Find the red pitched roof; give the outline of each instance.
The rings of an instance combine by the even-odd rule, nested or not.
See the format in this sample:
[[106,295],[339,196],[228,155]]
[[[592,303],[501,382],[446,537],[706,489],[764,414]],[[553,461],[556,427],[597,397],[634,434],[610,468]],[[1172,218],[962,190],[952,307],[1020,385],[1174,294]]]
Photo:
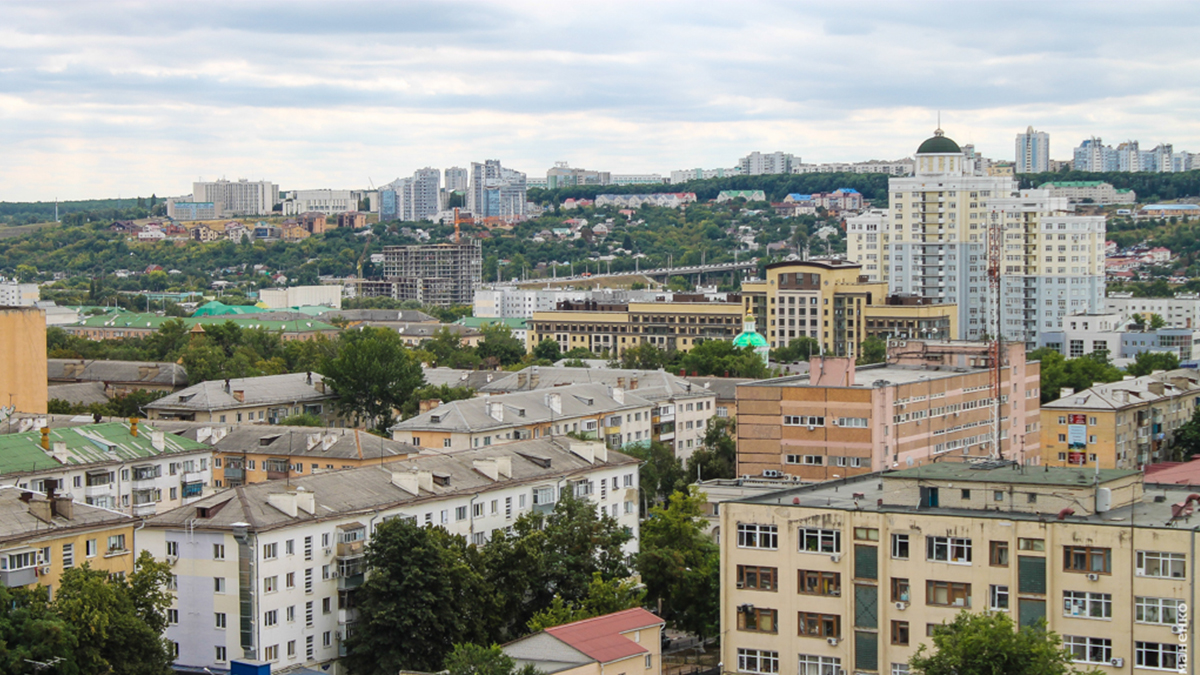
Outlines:
[[639,654],[648,653],[648,649],[622,634],[630,631],[663,624],[663,620],[640,607],[546,629],[545,632],[601,663],[607,663]]
[[1185,485],[1200,485],[1200,458],[1185,463],[1179,462],[1163,462],[1145,466],[1145,482],[1150,483],[1169,483]]

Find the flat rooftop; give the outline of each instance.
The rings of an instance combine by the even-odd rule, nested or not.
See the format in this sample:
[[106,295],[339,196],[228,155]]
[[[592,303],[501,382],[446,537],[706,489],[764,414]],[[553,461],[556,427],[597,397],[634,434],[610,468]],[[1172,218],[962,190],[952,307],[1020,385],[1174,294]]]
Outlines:
[[[856,367],[853,387],[875,387],[877,382],[884,381],[889,385],[904,384],[922,381],[939,379],[969,373],[988,373],[987,369],[957,366],[921,366],[887,365],[880,364]],[[742,386],[811,386],[809,374],[739,383]]]
[[[931,508],[914,508],[911,504],[898,502],[902,495],[909,496],[911,491],[889,479],[916,472],[916,468],[877,473],[784,489],[771,493],[731,500],[732,503],[763,504],[880,513],[903,513],[926,512],[933,515],[1048,522],[1057,519],[1054,512],[1038,512],[937,507]],[[1190,521],[1199,515],[1185,516],[1172,521],[1173,504],[1182,502],[1197,490],[1195,486],[1146,483],[1141,500],[1106,512],[1089,515],[1068,515],[1064,522],[1087,523],[1128,527],[1132,524],[1144,527],[1185,531],[1196,525]],[[921,466],[921,477],[943,480],[955,475],[950,463]],[[1133,471],[1108,470],[1109,480],[1137,472]],[[1035,467],[1026,467],[1025,477],[1037,473],[1042,474],[1045,470]],[[943,476],[935,476],[930,470],[935,467],[945,467]],[[1046,478],[1042,485],[1057,485],[1062,479]],[[1090,486],[1095,470],[1084,470]],[[993,474],[992,482],[999,482],[1001,477]],[[999,470],[1008,473],[1018,473],[1009,468]],[[1101,470],[1101,482],[1105,481],[1106,472]],[[963,474],[971,470],[962,464]],[[1067,469],[1075,474],[1081,470]]]

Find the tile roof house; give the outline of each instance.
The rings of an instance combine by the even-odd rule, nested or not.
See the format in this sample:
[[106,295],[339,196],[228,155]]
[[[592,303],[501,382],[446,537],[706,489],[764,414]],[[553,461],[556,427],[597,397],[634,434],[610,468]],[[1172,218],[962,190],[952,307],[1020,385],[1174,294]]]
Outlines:
[[661,657],[661,633],[664,623],[662,619],[641,607],[553,627],[503,645],[504,652],[515,660],[518,666],[532,665],[546,675],[598,675],[606,671],[615,673],[657,675],[662,672]]
[[48,361],[48,381],[50,385],[87,382],[98,382],[103,384],[109,396],[122,395],[138,390],[157,391],[174,391],[188,385],[187,371],[182,365],[166,362],[149,362],[75,359],[50,359]]

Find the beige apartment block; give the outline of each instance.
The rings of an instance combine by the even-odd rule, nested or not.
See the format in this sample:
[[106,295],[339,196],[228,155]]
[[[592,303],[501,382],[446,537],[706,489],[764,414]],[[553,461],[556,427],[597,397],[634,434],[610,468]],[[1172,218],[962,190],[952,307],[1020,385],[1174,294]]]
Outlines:
[[[815,357],[809,374],[750,382],[737,387],[737,475],[794,477],[798,480],[833,480],[890,468],[940,461],[957,461],[991,454],[996,410],[989,369],[990,359],[987,343],[902,340],[890,343],[887,363],[856,368],[852,359],[841,357]],[[1029,464],[1039,463],[1039,363],[1026,363],[1023,345],[1010,344],[1002,371],[999,433],[1001,457]]]
[[1195,532],[1190,518],[1199,497],[1187,486],[1145,484],[1137,471],[1038,467],[994,462],[974,464],[942,463],[785,490],[721,504],[721,613],[722,659],[728,671],[753,675],[908,674],[907,662],[935,629],[963,611],[1005,613],[1022,626],[1045,620],[1048,628],[1060,635],[1079,666],[1107,673],[1184,672],[1189,619],[1185,605],[1195,606]]
[[44,310],[28,307],[0,307],[0,409],[10,409],[1,419],[12,412],[47,413],[47,391],[46,323]]

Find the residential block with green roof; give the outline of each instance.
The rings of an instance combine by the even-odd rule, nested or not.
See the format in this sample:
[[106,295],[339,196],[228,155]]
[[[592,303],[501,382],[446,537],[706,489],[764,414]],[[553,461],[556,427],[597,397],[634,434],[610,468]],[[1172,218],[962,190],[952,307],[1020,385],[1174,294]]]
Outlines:
[[339,327],[313,319],[301,319],[282,321],[263,320],[252,315],[223,315],[182,318],[143,313],[123,313],[88,317],[75,324],[61,327],[68,333],[95,340],[145,337],[157,331],[166,321],[180,320],[190,329],[199,326],[219,325],[230,322],[244,329],[260,329],[279,333],[284,340],[304,340],[313,339],[319,335],[334,336],[340,331]]
[[67,427],[38,427],[34,420],[21,421],[28,429],[0,436],[0,483],[40,492],[56,486],[60,494],[70,494],[75,501],[139,516],[153,515],[188,503],[203,496],[212,484],[212,449],[204,444],[157,430],[143,422],[108,422]]

